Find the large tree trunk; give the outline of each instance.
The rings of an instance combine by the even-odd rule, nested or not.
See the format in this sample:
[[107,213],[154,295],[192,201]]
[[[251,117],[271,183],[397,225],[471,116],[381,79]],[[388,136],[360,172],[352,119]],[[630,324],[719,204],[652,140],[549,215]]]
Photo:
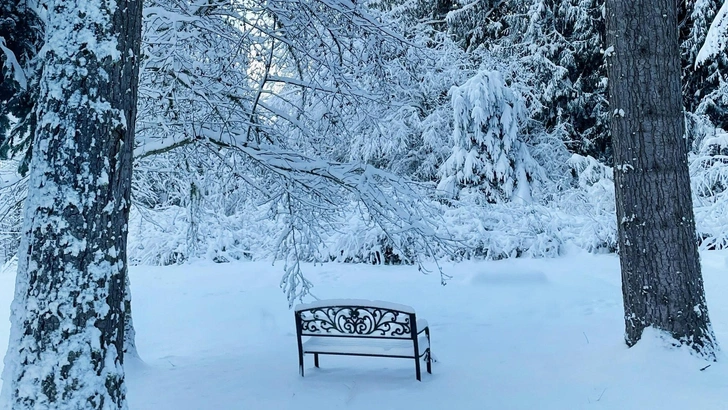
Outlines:
[[668,332],[681,343],[690,345],[707,357],[714,357],[715,343],[708,316],[698,252],[687,162],[687,144],[684,138],[684,124],[680,77],[680,53],[678,43],[677,4],[675,0],[606,0],[607,44],[614,48],[607,53],[612,137],[621,269],[626,325],[626,343],[632,347],[641,337],[644,329],[651,326]]
[[37,104],[38,128],[34,141],[28,195],[25,205],[24,228],[12,314],[11,340],[5,362],[4,383],[5,404],[15,409],[99,409],[126,408],[123,363],[127,223],[129,210],[134,126],[135,122],[142,0],[52,0],[47,2],[48,11],[39,98]]

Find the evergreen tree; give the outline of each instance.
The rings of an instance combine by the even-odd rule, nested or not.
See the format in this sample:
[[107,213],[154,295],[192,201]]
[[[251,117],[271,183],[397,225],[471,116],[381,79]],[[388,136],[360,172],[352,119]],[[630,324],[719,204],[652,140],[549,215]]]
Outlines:
[[695,0],[680,3],[681,21],[681,44],[683,75],[683,96],[688,116],[689,139],[693,140],[714,133],[714,127],[728,129],[728,90],[726,86],[726,78],[724,73],[728,70],[728,55],[724,52],[717,52],[706,58],[699,58],[699,53],[705,43],[710,26],[722,5],[723,0]]
[[475,194],[482,197],[485,203],[496,203],[508,201],[531,202],[532,184],[536,185],[540,176],[538,164],[533,160],[520,134],[527,113],[520,97],[505,85],[501,75],[496,72],[481,72],[462,85],[451,90],[454,115],[454,129],[452,135],[452,153],[441,168],[441,180],[437,189],[450,198],[471,197]]
[[516,38],[524,20],[523,13],[528,9],[530,0],[503,1],[499,0],[472,0],[463,2],[459,1],[454,2],[453,9],[447,16],[447,31],[459,45],[464,49],[471,52],[482,46],[489,48],[499,45],[499,40]]
[[[35,131],[35,122],[33,108],[35,87],[33,83],[36,79],[31,63],[40,48],[42,40],[42,23],[32,6],[36,2],[28,0],[11,0],[0,3],[0,159],[7,159],[16,155],[20,157],[20,173],[26,173],[29,160],[32,136]],[[11,116],[18,120],[18,124],[11,124]]]
[[482,0],[467,4],[449,14],[448,20],[451,36],[473,53],[480,47],[488,51],[486,58],[496,57],[506,62],[512,72],[506,75],[509,82],[521,82],[527,90],[530,117],[544,127],[546,131],[559,133],[572,152],[607,160],[611,157],[606,122],[605,76],[604,61],[604,24],[602,14],[603,0],[525,0],[509,2]]

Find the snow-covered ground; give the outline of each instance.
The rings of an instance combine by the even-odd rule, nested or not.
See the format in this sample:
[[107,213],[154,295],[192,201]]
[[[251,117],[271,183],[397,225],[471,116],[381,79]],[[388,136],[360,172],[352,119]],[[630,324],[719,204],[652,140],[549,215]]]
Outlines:
[[[144,363],[127,364],[129,408],[136,410],[233,409],[378,409],[458,410],[477,409],[728,409],[728,354],[721,354],[720,361],[701,371],[707,364],[682,349],[671,349],[653,333],[632,349],[626,349],[622,338],[623,326],[618,261],[617,256],[578,254],[556,259],[525,259],[445,265],[446,271],[456,277],[443,288],[436,273],[425,277],[414,268],[332,264],[305,268],[319,298],[353,298],[386,300],[409,305],[430,322],[436,359],[432,375],[424,374],[422,383],[415,381],[413,365],[410,360],[321,356],[321,369],[314,369],[311,357],[306,358],[306,378],[298,376],[294,318],[278,286],[282,266],[262,263],[211,264],[207,263],[167,267],[134,267],[131,273],[137,341]],[[702,255],[710,311],[719,340],[728,346],[728,252],[707,252]],[[5,351],[8,335],[7,319],[13,284],[12,272],[0,272],[0,353]]]

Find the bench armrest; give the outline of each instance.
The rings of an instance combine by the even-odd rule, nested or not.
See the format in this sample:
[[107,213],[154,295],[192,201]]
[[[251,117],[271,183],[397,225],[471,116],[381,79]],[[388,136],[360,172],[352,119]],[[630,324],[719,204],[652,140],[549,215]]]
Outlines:
[[421,319],[417,319],[417,333],[420,334],[428,328],[428,324],[427,320]]

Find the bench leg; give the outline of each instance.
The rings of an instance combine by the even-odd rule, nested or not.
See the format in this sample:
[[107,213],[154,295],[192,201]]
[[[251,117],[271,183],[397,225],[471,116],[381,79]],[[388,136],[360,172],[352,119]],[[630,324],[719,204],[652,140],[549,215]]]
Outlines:
[[431,345],[430,336],[430,332],[429,327],[425,327],[425,333],[428,343],[428,347],[426,353],[426,357],[427,373],[432,374],[431,368],[432,358]]
[[316,368],[319,368],[319,355],[318,353],[314,353],[314,363]]
[[419,381],[421,381],[420,359],[420,357],[417,357],[415,358],[416,370],[416,379]]
[[303,354],[301,353],[299,353],[299,371],[301,376],[304,377],[304,361]]
[[296,322],[297,338],[299,365],[299,370],[301,377],[304,377],[304,356],[302,338],[302,325],[301,318],[299,312],[296,312],[295,317]]

